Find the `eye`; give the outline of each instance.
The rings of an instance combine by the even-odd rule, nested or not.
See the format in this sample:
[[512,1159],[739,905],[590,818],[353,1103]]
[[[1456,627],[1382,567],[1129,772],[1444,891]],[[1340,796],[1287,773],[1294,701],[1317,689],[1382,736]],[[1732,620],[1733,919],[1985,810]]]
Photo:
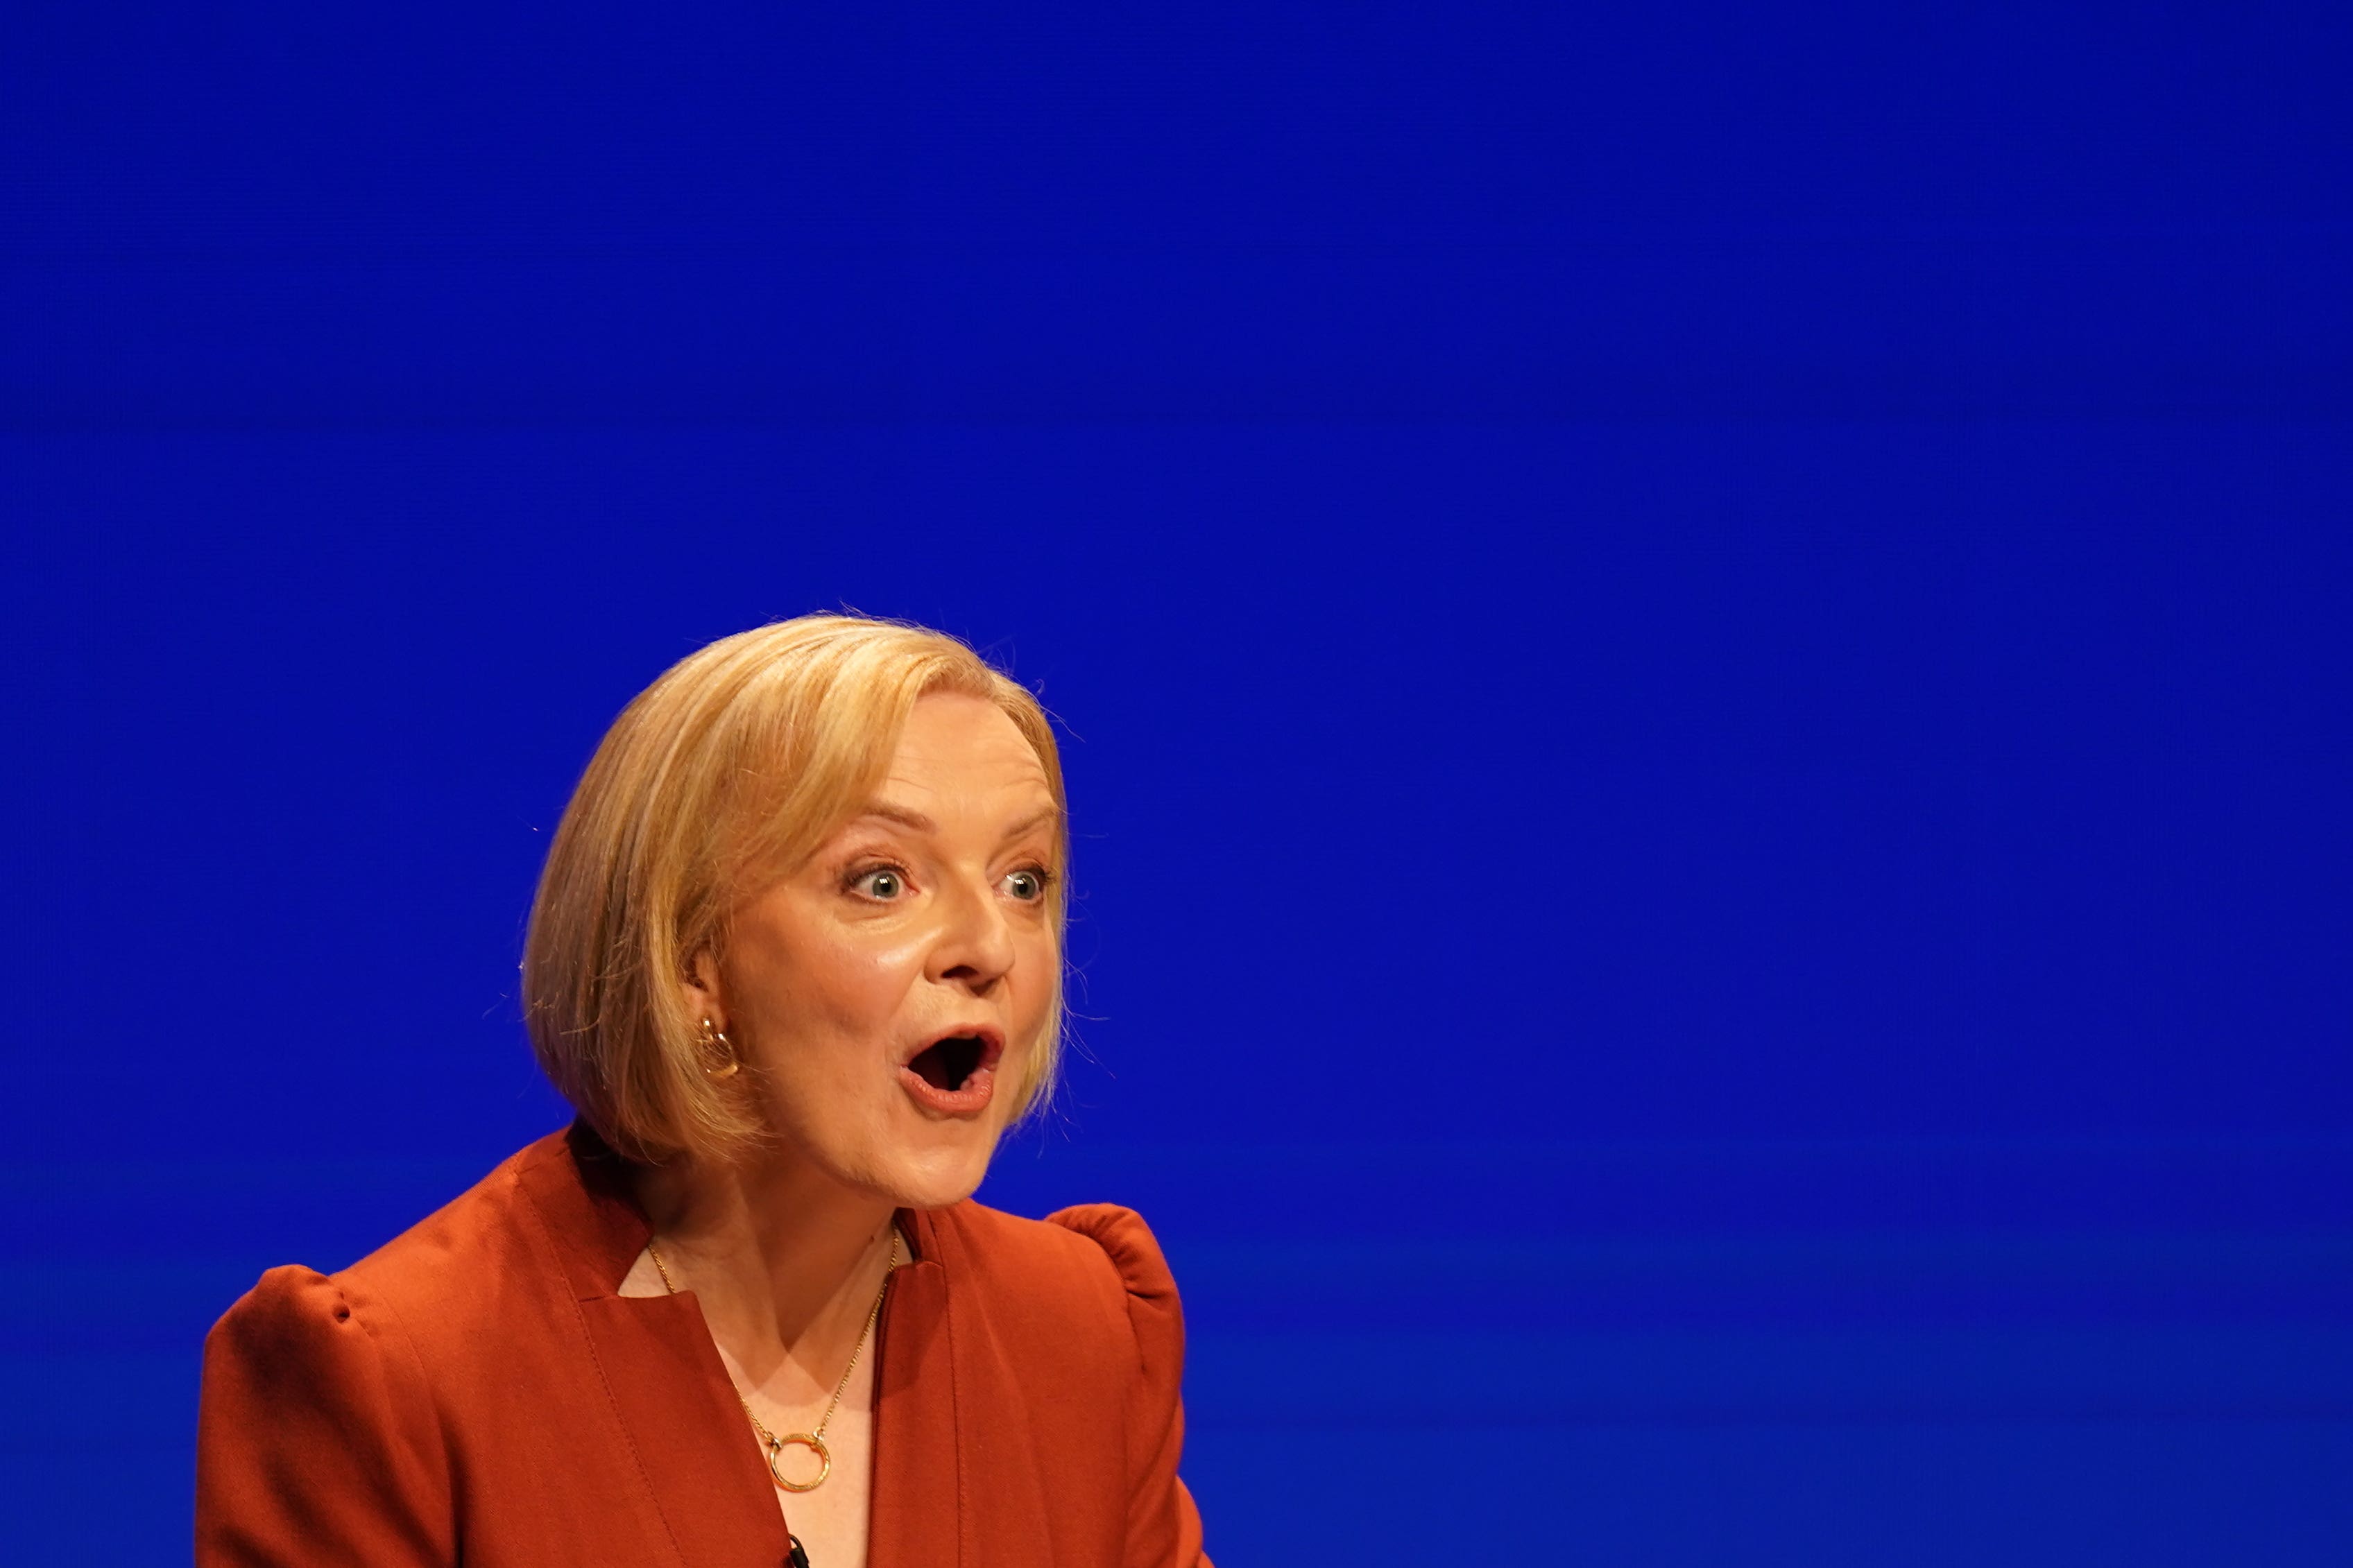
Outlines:
[[1017,900],[1023,901],[1036,901],[1043,897],[1048,879],[1043,870],[1032,868],[1013,872],[1005,879],[1002,885],[1006,892]]
[[903,874],[895,868],[881,867],[855,874],[849,881],[850,888],[869,898],[885,901],[896,900],[905,891]]

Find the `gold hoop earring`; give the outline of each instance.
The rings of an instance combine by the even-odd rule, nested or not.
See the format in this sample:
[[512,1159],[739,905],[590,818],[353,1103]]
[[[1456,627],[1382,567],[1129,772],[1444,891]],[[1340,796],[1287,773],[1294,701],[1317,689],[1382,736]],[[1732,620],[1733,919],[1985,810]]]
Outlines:
[[717,1053],[723,1058],[723,1065],[716,1068],[706,1065],[703,1069],[706,1077],[714,1079],[723,1079],[733,1077],[740,1069],[742,1063],[726,1034],[715,1027],[712,1019],[706,1016],[700,1021],[700,1043],[706,1051]]

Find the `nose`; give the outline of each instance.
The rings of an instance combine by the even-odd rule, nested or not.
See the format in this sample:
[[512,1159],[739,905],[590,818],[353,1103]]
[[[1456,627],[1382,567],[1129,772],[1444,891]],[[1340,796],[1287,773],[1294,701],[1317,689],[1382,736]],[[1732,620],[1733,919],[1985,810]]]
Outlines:
[[927,967],[934,981],[961,986],[976,996],[987,996],[1013,965],[1016,952],[1011,926],[990,885],[983,879],[959,878],[942,902],[943,921]]

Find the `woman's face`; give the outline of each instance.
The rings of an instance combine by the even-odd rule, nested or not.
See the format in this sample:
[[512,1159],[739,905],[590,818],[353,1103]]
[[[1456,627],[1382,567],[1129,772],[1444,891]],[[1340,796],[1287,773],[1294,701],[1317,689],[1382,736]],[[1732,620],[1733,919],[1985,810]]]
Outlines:
[[961,1200],[977,1186],[1034,1062],[1055,989],[1059,957],[1051,893],[1059,823],[1044,767],[1011,721],[987,700],[936,693],[917,700],[875,797],[799,870],[759,893],[736,912],[721,961],[704,967],[706,1009],[745,1058],[747,1090],[761,1097],[767,1124],[836,1181],[904,1206],[933,1207]]

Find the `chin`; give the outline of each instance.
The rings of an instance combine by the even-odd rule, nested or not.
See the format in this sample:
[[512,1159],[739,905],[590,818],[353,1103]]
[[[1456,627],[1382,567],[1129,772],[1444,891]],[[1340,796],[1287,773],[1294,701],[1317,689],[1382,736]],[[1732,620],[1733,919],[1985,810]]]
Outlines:
[[895,1068],[895,1092],[873,1128],[880,1144],[871,1148],[869,1168],[881,1178],[869,1184],[905,1208],[941,1208],[968,1198],[981,1184],[1018,1097],[1014,1091],[1023,1080],[1026,1057],[1017,1050],[1008,1058],[1001,1033],[983,1025],[967,1032],[944,1032]]
[[1001,1129],[974,1130],[947,1146],[926,1141],[927,1146],[882,1151],[874,1185],[901,1208],[922,1209],[946,1207],[971,1196],[985,1178]]

